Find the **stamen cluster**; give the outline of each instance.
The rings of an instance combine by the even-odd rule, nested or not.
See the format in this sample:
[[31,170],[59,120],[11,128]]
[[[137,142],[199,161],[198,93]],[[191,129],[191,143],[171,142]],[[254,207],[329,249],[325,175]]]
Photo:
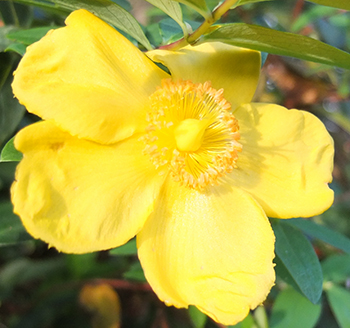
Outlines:
[[[223,96],[224,89],[216,90],[211,87],[211,82],[199,83],[194,83],[190,81],[174,81],[167,79],[162,81],[162,85],[150,96],[151,107],[146,118],[149,123],[146,129],[146,134],[141,138],[145,143],[144,153],[149,155],[150,159],[156,168],[167,166],[174,180],[185,186],[199,190],[203,190],[206,186],[218,183],[219,178],[232,171],[236,166],[238,153],[243,148],[238,141],[240,137],[238,122],[231,112],[231,106]],[[204,124],[205,131],[200,135],[200,147],[194,151],[182,151],[178,149],[176,142],[176,128],[182,122],[188,119],[199,120],[199,124]]]

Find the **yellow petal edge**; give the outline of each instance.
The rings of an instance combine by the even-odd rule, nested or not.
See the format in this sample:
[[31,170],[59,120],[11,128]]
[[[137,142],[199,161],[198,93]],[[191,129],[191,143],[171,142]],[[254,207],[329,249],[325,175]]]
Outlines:
[[263,210],[248,193],[226,185],[215,187],[204,193],[187,188],[182,188],[175,182],[168,178],[153,212],[143,228],[137,236],[138,254],[147,279],[159,298],[167,304],[182,307],[194,305],[215,320],[224,324],[234,324],[244,319],[249,311],[263,302],[274,283],[275,277],[272,261],[274,257],[274,236],[269,222]]
[[308,217],[320,214],[330,207],[334,199],[334,194],[328,185],[332,180],[332,176],[334,152],[333,140],[327,131],[323,123],[315,116],[307,112],[299,110],[288,110],[280,105],[268,104],[250,103],[240,107],[233,113],[239,122],[241,137],[240,142],[243,147],[237,162],[237,168],[229,175],[230,183],[250,193],[263,208],[268,216],[278,218]]
[[101,145],[71,136],[49,121],[44,121],[26,127],[17,134],[15,141],[16,148],[23,153],[23,159],[18,165],[14,184],[11,189],[14,211],[20,216],[25,227],[34,238],[39,238],[61,251],[68,253],[84,253],[113,248],[124,244],[139,231],[152,211],[164,178],[158,175],[153,166],[146,157],[142,155],[143,143],[133,137],[113,145]]
[[37,115],[46,120],[53,119],[58,126],[74,135],[105,144],[112,143],[130,136],[134,133],[144,131],[146,124],[144,119],[148,108],[148,96],[153,93],[162,80],[169,77],[128,40],[113,28],[86,10],[78,10],[70,14],[66,20],[67,26],[56,30],[52,30],[41,40],[29,46],[15,73],[14,81],[12,85],[15,95],[28,111]]

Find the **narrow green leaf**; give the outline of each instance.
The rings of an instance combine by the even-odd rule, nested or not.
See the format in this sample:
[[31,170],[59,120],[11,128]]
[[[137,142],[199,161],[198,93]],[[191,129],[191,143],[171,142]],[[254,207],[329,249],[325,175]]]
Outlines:
[[47,1],[41,0],[15,0],[16,2],[44,7],[61,9],[69,12],[78,9],[86,9],[108,23],[127,33],[143,45],[146,49],[150,50],[153,49],[136,19],[127,11],[117,4],[110,0],[51,0]]
[[11,43],[5,50],[5,52],[9,52],[11,51],[16,53],[22,56],[25,54],[26,50],[26,46],[22,43]]
[[209,8],[208,8],[205,0],[173,0],[182,3],[190,7],[196,11],[200,14],[205,18],[207,18],[211,17],[211,12]]
[[13,208],[10,202],[0,203],[0,246],[5,246],[33,239],[26,231],[21,222],[19,217],[13,213]]
[[293,219],[286,221],[288,225],[289,224],[300,229],[305,233],[310,236],[323,241],[345,252],[350,254],[350,239],[341,234],[330,229],[325,226],[316,223],[310,220],[302,219]]
[[322,293],[322,288],[323,278],[320,264],[316,254],[311,244],[305,236],[297,229],[281,221],[272,222],[272,226],[276,236],[276,253],[302,292],[312,303],[317,304]]
[[229,44],[266,52],[273,54],[295,57],[301,59],[350,69],[350,54],[317,40],[304,36],[286,32],[279,31],[259,26],[240,23],[228,24],[219,27],[202,37],[198,43],[202,43],[212,41],[220,41]]
[[21,160],[23,156],[22,153],[21,153],[15,149],[14,144],[14,137],[9,140],[1,151],[0,162],[14,162],[19,161]]
[[273,306],[271,315],[270,324],[270,328],[301,328],[313,328],[318,320],[321,313],[321,304],[313,304],[306,298],[292,288],[288,288],[279,293],[277,297]]
[[125,256],[132,255],[136,255],[137,253],[136,239],[134,238],[127,243],[123,245],[116,248],[110,250],[110,254],[113,255],[120,255]]
[[145,0],[148,2],[162,10],[164,12],[179,24],[179,25],[183,31],[184,35],[187,36],[188,34],[186,24],[184,24],[182,16],[182,11],[180,5],[176,2],[172,0]]
[[336,283],[344,283],[350,276],[350,255],[346,254],[333,254],[325,259],[321,264],[323,273],[324,281],[330,281]]
[[336,319],[340,327],[341,328],[350,328],[350,292],[343,288],[336,285],[330,284],[325,289],[329,303]]
[[341,9],[350,10],[350,1],[348,0],[307,0],[307,1],[315,3],[321,5],[337,8]]
[[188,312],[194,328],[204,328],[207,320],[207,316],[197,308],[194,306],[189,306],[188,311]]
[[13,31],[8,33],[7,36],[8,39],[25,44],[25,45],[29,45],[39,40],[44,36],[46,35],[48,31],[53,29],[60,28],[57,26],[46,26],[44,27],[40,27],[23,30]]

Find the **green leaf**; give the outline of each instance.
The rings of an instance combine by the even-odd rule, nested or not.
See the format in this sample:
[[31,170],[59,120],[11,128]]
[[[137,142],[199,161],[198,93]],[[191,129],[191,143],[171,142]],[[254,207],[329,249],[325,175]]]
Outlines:
[[187,28],[183,21],[182,15],[182,11],[180,5],[176,2],[172,0],[145,0],[148,2],[162,10],[164,12],[179,24],[179,25],[183,31],[184,35],[186,36],[188,35]]
[[318,302],[322,293],[322,288],[323,278],[320,264],[316,254],[311,244],[305,236],[297,229],[281,221],[273,221],[272,225],[276,238],[276,253],[304,295],[314,304]]
[[291,33],[279,31],[259,26],[240,23],[222,25],[209,33],[205,35],[200,39],[199,43],[219,41],[236,46],[244,47],[273,54],[288,56],[339,67],[350,69],[350,54],[319,41],[308,37]]
[[350,255],[346,254],[335,254],[326,258],[321,264],[323,273],[324,281],[329,281],[337,283],[344,283],[350,276]]
[[303,232],[312,237],[323,241],[345,252],[350,254],[350,239],[341,234],[330,229],[325,226],[320,225],[310,220],[302,219],[289,219],[287,223],[302,230]]
[[47,1],[41,0],[17,0],[15,2],[47,8],[55,8],[64,10],[69,12],[78,9],[85,9],[94,14],[106,22],[118,28],[131,36],[143,45],[146,49],[150,50],[153,49],[136,19],[127,11],[117,4],[110,0],[51,0]]
[[306,298],[292,288],[288,288],[279,293],[277,297],[273,306],[271,315],[270,324],[270,328],[301,328],[313,328],[318,320],[321,313],[321,304],[313,304]]
[[350,328],[350,292],[343,288],[333,284],[329,284],[325,289],[328,300],[335,317],[340,327],[341,328]]
[[116,248],[110,250],[110,254],[113,255],[120,255],[125,256],[132,255],[136,255],[137,253],[136,239],[134,238],[127,243],[123,245]]
[[13,213],[13,208],[11,202],[6,202],[4,203],[0,203],[0,246],[5,246],[33,239],[26,231],[21,222],[19,217]]
[[25,45],[22,43],[11,43],[5,50],[5,52],[9,52],[12,51],[22,56],[25,54],[26,50],[26,45]]
[[1,151],[0,162],[14,162],[19,161],[21,160],[23,156],[21,152],[17,151],[14,146],[14,136],[13,138],[9,140]]
[[29,45],[39,40],[44,36],[46,35],[48,31],[59,28],[59,26],[46,26],[44,27],[40,27],[23,30],[14,31],[7,34],[7,38],[16,42],[19,42],[24,44],[25,45]]
[[196,11],[200,14],[205,18],[207,18],[211,17],[211,12],[209,8],[208,8],[205,0],[173,0],[182,3],[190,7]]
[[350,10],[350,1],[348,0],[307,0],[307,1],[315,3],[321,5],[337,8],[341,9]]
[[297,291],[301,294],[303,294],[303,293],[295,280],[281,260],[278,256],[277,254],[273,262],[276,264],[275,269],[276,275],[280,278],[285,282],[291,286]]
[[204,328],[207,320],[207,316],[194,306],[189,306],[188,311],[188,312],[194,328]]

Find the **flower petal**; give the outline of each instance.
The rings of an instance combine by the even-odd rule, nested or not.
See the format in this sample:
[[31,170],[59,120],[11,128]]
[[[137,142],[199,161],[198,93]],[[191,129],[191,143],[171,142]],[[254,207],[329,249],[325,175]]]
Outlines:
[[72,13],[66,20],[66,27],[51,31],[41,40],[27,48],[27,52],[20,63],[16,72],[13,87],[14,93],[21,103],[27,107],[28,111],[46,119],[54,119],[57,125],[68,131],[73,135],[104,143],[111,143],[130,136],[136,131],[142,131],[146,125],[145,118],[146,114],[145,109],[148,103],[148,96],[155,91],[156,86],[160,84],[160,80],[169,77],[153,63],[139,50],[113,28],[85,10],[79,10]]
[[16,180],[12,188],[12,200],[14,204],[14,210],[21,218],[25,227],[33,237],[42,239],[59,250],[69,253],[85,253],[119,246],[131,238],[138,232],[153,209],[154,203],[164,179],[158,175],[147,157],[142,155],[143,143],[138,141],[136,136],[113,145],[102,145],[70,136],[48,120],[30,126],[20,131],[15,140],[15,147],[25,154],[17,169]]
[[161,63],[168,67],[174,80],[190,80],[195,83],[203,83],[207,81],[211,81],[213,86],[216,90],[223,88],[225,98],[230,102],[233,109],[241,104],[250,102],[255,92],[259,78],[261,61],[259,52],[242,48],[232,46],[219,42],[203,43],[197,46],[187,46],[177,51],[155,50],[146,53],[153,60]]
[[274,235],[263,210],[248,193],[225,186],[214,187],[203,193],[183,187],[170,179],[165,184],[155,209],[143,228],[137,236],[138,254],[147,279],[156,293],[166,304],[178,307],[196,306],[215,320],[224,324],[234,324],[244,318],[248,313],[250,308],[255,308],[265,299],[274,282],[273,260],[274,256]]
[[333,158],[334,152],[333,141],[320,120],[308,112],[296,110],[288,110],[281,106],[270,104],[246,104],[233,113],[239,122],[241,137],[240,142],[244,147],[239,155],[237,163],[238,167],[230,175],[233,184],[251,193],[264,209],[268,216],[278,218],[307,217],[319,214],[329,208],[333,201],[333,191],[327,186],[332,179]]

